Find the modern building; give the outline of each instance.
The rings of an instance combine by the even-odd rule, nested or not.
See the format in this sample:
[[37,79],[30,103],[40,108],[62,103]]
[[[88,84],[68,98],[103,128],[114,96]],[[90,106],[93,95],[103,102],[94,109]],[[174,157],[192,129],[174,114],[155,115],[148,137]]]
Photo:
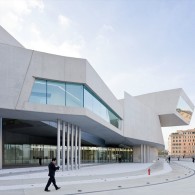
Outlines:
[[[0,26],[0,136],[0,168],[8,166],[42,164],[48,163],[52,157],[57,156],[57,163],[62,165],[63,169],[72,169],[80,167],[80,163],[89,162],[151,162],[157,158],[158,152],[158,148],[163,148],[164,144],[162,134],[161,127],[184,125],[188,125],[193,112],[194,106],[182,89],[174,89],[137,96],[132,96],[125,92],[124,99],[118,100],[89,63],[86,59],[81,59],[55,55],[32,50],[25,48],[7,32]],[[187,111],[188,116],[180,114]]]
[[178,157],[181,156],[190,157],[195,156],[195,129],[191,129],[187,130],[177,130],[177,132],[176,133],[172,133],[169,135],[168,142],[168,147],[169,155]]

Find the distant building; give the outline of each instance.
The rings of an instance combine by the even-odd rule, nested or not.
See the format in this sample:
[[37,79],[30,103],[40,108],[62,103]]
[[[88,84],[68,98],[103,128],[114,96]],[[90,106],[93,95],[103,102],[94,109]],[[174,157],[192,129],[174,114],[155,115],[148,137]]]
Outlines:
[[169,155],[176,156],[184,156],[188,157],[195,156],[195,129],[190,129],[188,130],[177,130],[177,132],[175,133],[170,134],[168,140],[168,147]]

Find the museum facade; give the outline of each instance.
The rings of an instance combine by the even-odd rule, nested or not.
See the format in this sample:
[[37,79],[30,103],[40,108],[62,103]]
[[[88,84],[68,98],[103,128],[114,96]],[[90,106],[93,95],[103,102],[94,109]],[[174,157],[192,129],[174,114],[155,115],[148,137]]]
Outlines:
[[79,168],[81,163],[103,163],[126,162],[152,162],[158,157],[158,149],[164,147],[161,127],[189,125],[194,108],[193,104],[182,89],[175,89],[151,93],[138,96],[132,96],[125,92],[123,99],[118,100],[89,63],[86,59],[75,58],[55,55],[24,48],[21,44],[0,26],[0,169],[9,166],[22,166],[40,164],[46,164],[50,161],[52,157],[57,157],[57,161],[58,165],[62,165],[63,170]]

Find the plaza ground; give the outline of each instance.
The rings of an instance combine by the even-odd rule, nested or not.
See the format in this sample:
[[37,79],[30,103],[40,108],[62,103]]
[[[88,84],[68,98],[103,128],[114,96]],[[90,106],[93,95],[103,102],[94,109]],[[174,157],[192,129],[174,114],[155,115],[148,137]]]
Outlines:
[[[94,165],[88,164],[83,165],[80,170],[66,171],[64,172],[60,171],[56,172],[56,177],[57,185],[61,187],[61,189],[56,191],[54,186],[50,186],[50,192],[45,192],[44,189],[48,179],[48,171],[47,167],[20,168],[16,169],[6,169],[0,170],[0,194],[9,195],[25,195],[44,194],[69,195],[82,194],[105,195],[129,195],[127,194],[140,195],[142,194],[147,195],[157,194],[159,195],[169,193],[173,193],[179,195],[188,194],[186,195],[195,194],[195,189],[194,185],[195,181],[195,163],[192,163],[191,159],[184,158],[179,161],[176,159],[171,159],[170,165],[163,158],[153,163],[123,163]],[[151,171],[152,174],[148,175],[148,167]]]

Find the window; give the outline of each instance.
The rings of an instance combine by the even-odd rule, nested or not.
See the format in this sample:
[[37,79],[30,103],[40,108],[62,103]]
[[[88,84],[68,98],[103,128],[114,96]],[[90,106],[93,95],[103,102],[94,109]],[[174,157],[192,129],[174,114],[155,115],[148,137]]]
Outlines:
[[77,84],[66,83],[66,106],[75,107],[83,107],[83,85]]
[[36,79],[33,86],[31,94],[29,101],[34,103],[45,104],[46,104],[46,82],[47,81],[43,80]]
[[35,80],[29,100],[29,102],[42,104],[55,105],[65,106],[72,107],[84,107],[88,109],[108,122],[114,126],[118,128],[120,128],[120,124],[121,118],[109,107],[91,90],[82,84],[74,83],[70,83],[54,81],[38,79],[35,79]]
[[47,81],[47,104],[54,105],[61,105],[65,106],[65,83],[61,82],[49,81]]
[[192,115],[193,111],[187,103],[182,97],[180,97],[178,103],[176,111],[178,112],[185,121],[190,122]]

